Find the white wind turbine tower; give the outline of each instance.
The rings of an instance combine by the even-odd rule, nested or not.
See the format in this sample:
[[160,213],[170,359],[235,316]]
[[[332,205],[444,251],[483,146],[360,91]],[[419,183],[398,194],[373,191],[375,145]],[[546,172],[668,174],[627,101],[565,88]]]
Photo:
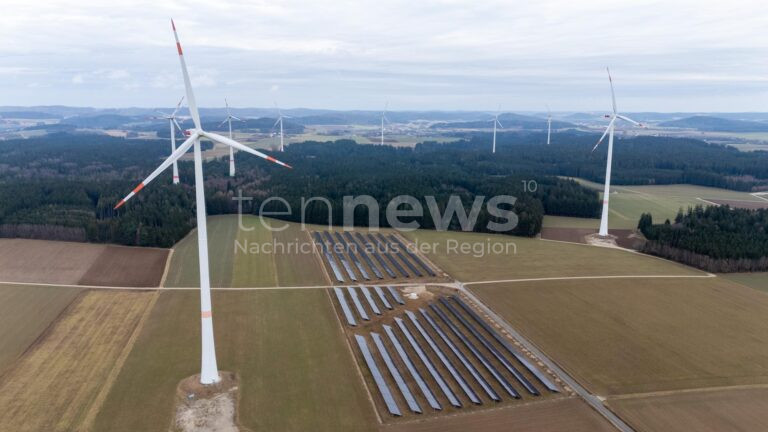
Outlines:
[[493,136],[492,153],[496,154],[495,153],[496,149],[496,138],[497,126],[503,128],[502,124],[500,123],[498,119],[500,111],[500,107],[499,107],[494,117],[493,124]]
[[552,118],[550,109],[547,105],[548,114],[547,121],[547,145],[551,144],[550,143],[551,131],[551,122]]
[[614,135],[615,123],[618,118],[631,123],[637,126],[643,127],[643,125],[625,116],[618,114],[616,106],[616,102],[611,75],[609,69],[607,69],[611,91],[612,103],[612,114],[604,116],[611,119],[604,133],[592,150],[594,152],[606,136],[609,135],[606,168],[605,181],[603,197],[603,202],[601,220],[599,232],[599,236],[604,237],[608,236],[608,222],[609,206],[610,184],[612,159]]
[[[183,130],[176,120],[176,115],[184,98],[183,95],[173,112],[169,115],[158,111],[158,113],[162,115],[162,118],[169,121],[171,145],[172,153],[176,150],[176,128],[183,133]],[[173,163],[173,175],[172,180],[173,184],[179,184],[179,176],[177,163],[175,160]]]
[[387,124],[392,124],[386,116],[386,112],[388,104],[388,101],[385,105],[383,112],[382,110],[381,121],[381,139],[380,144],[384,146],[384,140],[385,120]]
[[[221,126],[228,122],[229,132],[229,138],[233,140],[232,123],[232,119],[243,122],[243,120],[237,117],[232,115],[229,107],[227,99],[225,97],[225,104],[227,112],[227,118],[218,126]],[[234,149],[231,145],[229,148],[229,174],[232,178],[235,174],[235,168]]]
[[202,353],[200,380],[201,384],[212,384],[220,381],[216,359],[212,318],[206,216],[203,176],[203,169],[200,145],[200,138],[206,138],[218,143],[227,145],[242,151],[250,153],[285,167],[290,166],[273,158],[226,137],[202,130],[199,114],[190,81],[182,50],[175,27],[172,20],[172,26],[179,56],[190,114],[194,122],[195,127],[191,132],[189,137],[154,171],[130,193],[116,205],[115,209],[120,207],[141,190],[150,182],[184,154],[193,146],[194,152],[194,163],[197,231],[199,258],[201,312]]
[[278,112],[278,118],[273,126],[273,128],[279,124],[280,126],[280,130],[279,134],[280,138],[280,144],[279,151],[284,152],[284,136],[283,119],[292,117],[283,115],[281,111],[276,102],[275,101],[275,106]]

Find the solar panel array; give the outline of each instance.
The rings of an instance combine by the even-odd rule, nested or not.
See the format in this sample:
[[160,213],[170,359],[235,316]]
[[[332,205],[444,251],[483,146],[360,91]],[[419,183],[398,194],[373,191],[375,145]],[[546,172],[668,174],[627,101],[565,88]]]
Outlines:
[[[333,287],[337,301],[340,306],[345,319],[348,325],[353,327],[357,326],[355,315],[365,321],[371,321],[371,316],[369,310],[377,316],[382,316],[384,310],[394,310],[393,304],[401,305],[405,304],[397,289],[391,286],[386,286],[386,291],[380,286],[374,286],[372,293],[369,287],[362,285],[357,287],[351,286],[346,287],[346,293],[339,287]],[[365,298],[365,303],[359,299],[361,295]],[[353,308],[356,313],[353,313]]]
[[313,232],[313,239],[318,246],[332,272],[337,282],[352,282],[402,278],[425,277],[436,277],[436,273],[424,260],[406,246],[405,242],[393,234],[349,232],[344,233],[325,231],[321,232]]
[[[380,324],[386,337],[373,330],[370,335],[376,348],[375,353],[367,350],[364,336],[355,335],[385,407],[392,415],[401,416],[400,406],[413,413],[420,414],[426,405],[437,411],[443,411],[445,406],[460,409],[468,404],[481,405],[487,402],[500,402],[524,397],[539,397],[543,392],[556,393],[560,391],[548,375],[539,369],[465,302],[457,296],[441,297],[416,313],[406,309],[403,317],[394,315],[394,325]],[[360,291],[367,300],[383,304],[387,310],[384,298],[392,306],[399,303],[392,293],[377,286],[372,291],[364,287]],[[377,364],[384,364],[387,369],[379,371]],[[390,314],[376,320],[392,318]]]

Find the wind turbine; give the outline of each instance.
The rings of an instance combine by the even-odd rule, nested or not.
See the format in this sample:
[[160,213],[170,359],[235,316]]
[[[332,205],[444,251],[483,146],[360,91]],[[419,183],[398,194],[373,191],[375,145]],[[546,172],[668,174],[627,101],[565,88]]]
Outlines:
[[156,169],[124,198],[118,202],[114,209],[119,208],[140,191],[164,170],[188,151],[191,146],[194,150],[194,164],[198,249],[199,255],[202,349],[200,383],[206,385],[220,381],[216,359],[214,340],[211,301],[206,216],[203,176],[203,169],[200,144],[200,138],[205,138],[255,155],[285,167],[290,166],[273,158],[226,137],[205,131],[201,127],[200,118],[181,47],[174,23],[171,21],[180,61],[189,109],[195,128],[191,132],[189,137]]
[[279,124],[280,126],[280,144],[279,151],[283,152],[284,150],[284,138],[283,119],[286,118],[292,118],[289,116],[284,116],[281,111],[276,102],[275,101],[275,106],[278,112],[278,118],[273,126],[273,128]]
[[[227,118],[218,126],[221,126],[228,122],[229,130],[229,138],[233,140],[232,123],[232,119],[243,121],[243,120],[239,118],[232,115],[229,107],[227,99],[225,97],[225,102],[227,113]],[[234,147],[229,146],[229,174],[232,178],[235,174],[235,172]]]
[[384,136],[385,120],[387,124],[392,124],[386,116],[386,112],[388,104],[388,101],[385,105],[383,112],[382,110],[381,121],[381,142],[380,140],[381,145],[384,145]]
[[[176,150],[176,132],[175,128],[178,128],[183,134],[183,130],[176,120],[176,115],[184,98],[183,95],[173,112],[169,115],[158,111],[158,112],[163,117],[160,117],[169,121],[171,145],[172,153]],[[175,160],[173,163],[173,176],[172,180],[173,184],[179,184],[179,178],[177,162]]]
[[607,70],[611,90],[612,104],[612,114],[604,116],[611,119],[604,133],[592,150],[593,153],[608,134],[609,137],[608,144],[606,168],[605,181],[603,197],[603,202],[601,220],[599,232],[599,236],[604,237],[608,236],[608,221],[609,205],[610,183],[612,159],[614,135],[615,123],[618,118],[643,128],[643,125],[625,116],[618,114],[616,106],[616,102],[612,79],[608,67]]
[[547,105],[548,114],[547,119],[547,128],[548,126],[547,133],[547,145],[551,144],[550,143],[551,131],[551,122],[552,118],[550,109]]
[[497,125],[502,128],[503,128],[502,124],[500,123],[498,119],[500,110],[500,106],[499,106],[493,120],[493,138],[492,153],[496,154],[495,153],[496,149],[496,139]]

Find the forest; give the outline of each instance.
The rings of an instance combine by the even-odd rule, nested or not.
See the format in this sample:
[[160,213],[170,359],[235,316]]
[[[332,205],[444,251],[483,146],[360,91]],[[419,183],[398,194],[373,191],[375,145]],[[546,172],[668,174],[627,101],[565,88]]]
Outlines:
[[768,231],[768,210],[762,209],[754,210],[731,208],[727,206],[689,207],[686,212],[680,211],[674,221],[667,220],[659,224],[655,224],[650,214],[646,213],[641,216],[638,227],[647,240],[643,248],[643,252],[674,260],[712,272],[743,272],[768,270]]
[[[289,171],[246,154],[237,157],[237,176],[229,178],[227,161],[220,159],[205,163],[207,207],[209,214],[236,213],[238,204],[232,198],[239,193],[254,199],[246,205],[245,212],[257,212],[261,203],[271,196],[283,197],[290,204],[294,214],[278,216],[295,222],[301,219],[302,198],[323,197],[332,204],[330,217],[327,206],[317,200],[306,206],[306,222],[342,224],[343,196],[371,195],[379,204],[379,221],[386,226],[385,206],[395,195],[417,196],[426,210],[425,196],[434,196],[439,210],[444,210],[450,196],[458,195],[467,209],[477,196],[511,195],[516,198],[513,208],[519,224],[506,234],[533,236],[539,233],[544,214],[581,217],[598,217],[600,209],[597,193],[563,177],[579,177],[601,182],[604,174],[605,146],[592,153],[596,135],[578,132],[556,133],[550,146],[545,145],[545,134],[534,132],[507,132],[499,134],[496,155],[490,152],[489,134],[470,134],[453,143],[425,142],[409,148],[357,144],[348,140],[294,144],[278,157],[295,167]],[[172,186],[168,171],[117,213],[111,208],[169,154],[168,140],[127,139],[96,135],[57,133],[43,137],[0,142],[0,235],[102,242],[149,246],[171,246],[195,226],[192,163],[180,162],[181,185]],[[745,153],[695,140],[651,137],[621,137],[616,141],[613,184],[652,184],[685,183],[755,191],[768,186],[768,154],[761,152]],[[484,230],[487,221],[497,220],[483,206],[474,229]],[[354,224],[368,224],[367,208],[357,207],[354,213]],[[435,225],[429,212],[415,220],[426,229]],[[283,206],[272,201],[264,210],[283,210]],[[453,219],[450,229],[459,229],[458,221]]]
[[[450,196],[459,195],[467,210],[476,196],[513,195],[516,199],[513,208],[519,224],[507,234],[531,236],[539,233],[544,213],[595,218],[599,210],[598,194],[571,181],[550,176],[518,175],[501,167],[489,167],[489,156],[479,149],[445,148],[435,144],[418,145],[415,149],[357,145],[353,141],[309,142],[294,145],[279,157],[295,167],[287,170],[254,157],[244,155],[237,158],[238,176],[229,178],[227,163],[222,159],[205,163],[207,209],[209,214],[235,213],[238,205],[232,198],[239,192],[254,199],[245,211],[256,212],[266,198],[277,195],[288,201],[294,209],[301,209],[301,198],[323,197],[332,203],[331,224],[342,224],[343,196],[371,195],[380,203],[381,223],[386,227],[385,208],[390,199],[398,195],[411,195],[420,199],[426,208],[425,196],[434,196],[439,210],[444,210]],[[181,185],[170,185],[170,173],[164,173],[139,195],[117,212],[111,208],[168,155],[168,142],[163,140],[144,140],[60,133],[34,139],[0,142],[0,235],[169,247],[194,228],[193,166],[189,161],[179,163]],[[314,201],[306,210],[306,221],[310,223],[329,223],[327,206]],[[483,207],[475,227],[483,231],[488,221],[497,220]],[[366,207],[358,207],[354,215],[355,224],[368,224]],[[433,221],[427,213],[417,220],[424,228],[434,227]],[[296,211],[284,219],[299,220],[301,213]],[[458,221],[454,220],[449,229],[458,229]]]

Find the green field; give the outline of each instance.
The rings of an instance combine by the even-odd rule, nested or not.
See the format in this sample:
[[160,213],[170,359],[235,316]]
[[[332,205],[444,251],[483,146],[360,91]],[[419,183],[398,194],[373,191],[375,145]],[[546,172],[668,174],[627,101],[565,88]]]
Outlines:
[[[494,234],[446,232],[424,230],[404,233],[410,240],[418,242],[416,247],[435,249],[425,254],[450,275],[462,282],[503,280],[510,279],[579,276],[632,275],[681,275],[704,274],[699,271],[682,265],[648,256],[621,250],[574,244],[570,244]],[[475,256],[472,252],[462,253],[461,245],[466,244],[471,247],[480,246],[492,252],[483,256]],[[510,247],[508,253],[493,253],[494,245],[502,250],[509,243],[516,245],[516,254]]]
[[615,395],[696,388],[768,383],[768,322],[765,318],[768,307],[768,296],[720,278],[662,279],[621,279],[546,281],[472,286],[472,291],[595,394]]
[[30,286],[20,285],[8,285],[0,284],[0,376],[49,326],[75,299],[82,290],[78,288]]
[[739,284],[762,291],[768,293],[768,273],[764,272],[758,272],[754,273],[731,273],[719,274],[718,276],[732,281]]
[[[214,323],[219,369],[236,372],[240,378],[239,420],[249,430],[282,431],[355,431],[369,429],[375,422],[374,413],[358,375],[328,295],[324,289],[213,291]],[[199,294],[194,290],[162,292],[97,419],[96,430],[125,431],[166,431],[172,420],[175,389],[180,380],[199,371]],[[253,231],[238,230],[236,216],[209,217],[209,243],[213,286],[235,287],[328,285],[323,270],[314,254],[278,253],[243,253],[234,249],[234,240],[261,245],[275,241],[308,243],[309,239],[294,223],[286,231],[270,232],[254,217],[244,217],[243,225]],[[197,260],[196,233],[192,232],[175,247],[167,280],[167,286],[190,287],[197,283]],[[276,226],[283,222],[271,221]]]
[[[706,201],[714,199],[733,200],[760,202],[764,201],[745,192],[691,185],[620,186],[613,185],[611,189],[609,223],[609,227],[619,229],[632,229],[636,228],[641,214],[649,212],[653,215],[654,221],[660,223],[667,219],[673,220],[680,208],[686,209],[697,205],[708,205]],[[599,226],[599,219],[567,218],[563,217],[545,216],[543,226],[550,227],[590,228]],[[574,179],[586,186],[602,192],[604,185],[581,179]]]
[[[290,224],[288,229],[278,232],[272,232],[265,227],[257,216],[243,215],[242,220],[244,230],[238,229],[238,216],[234,215],[208,217],[209,258],[212,287],[260,287],[285,286],[327,285],[322,268],[313,253],[302,253],[297,249],[286,248],[275,253],[268,253],[263,246],[274,244],[305,244],[310,241],[305,232],[301,232],[299,224]],[[165,287],[199,287],[199,275],[197,269],[198,255],[196,231],[192,231],[173,248],[173,255],[166,280]],[[285,222],[271,221],[277,228]],[[236,241],[241,247],[236,249]]]

